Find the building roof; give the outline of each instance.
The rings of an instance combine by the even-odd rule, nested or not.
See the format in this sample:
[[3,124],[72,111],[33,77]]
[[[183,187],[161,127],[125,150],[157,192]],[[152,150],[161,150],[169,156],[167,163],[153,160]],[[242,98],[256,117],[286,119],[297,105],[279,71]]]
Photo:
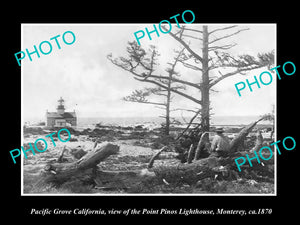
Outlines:
[[47,117],[60,119],[67,118],[76,118],[76,113],[74,112],[66,112],[62,114],[60,114],[56,112],[47,112],[46,115]]

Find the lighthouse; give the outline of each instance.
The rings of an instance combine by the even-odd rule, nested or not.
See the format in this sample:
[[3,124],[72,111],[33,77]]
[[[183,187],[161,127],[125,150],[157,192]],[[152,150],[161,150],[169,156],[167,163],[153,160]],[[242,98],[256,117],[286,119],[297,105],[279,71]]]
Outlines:
[[48,127],[69,127],[67,126],[76,127],[77,125],[77,119],[76,115],[75,110],[72,112],[66,112],[64,103],[65,101],[61,96],[59,100],[58,99],[57,112],[46,112],[47,126]]

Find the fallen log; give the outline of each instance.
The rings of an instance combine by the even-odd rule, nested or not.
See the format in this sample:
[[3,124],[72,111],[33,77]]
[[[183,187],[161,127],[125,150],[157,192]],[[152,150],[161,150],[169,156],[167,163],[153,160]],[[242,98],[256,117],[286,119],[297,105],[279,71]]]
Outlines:
[[143,188],[147,188],[151,189],[155,185],[176,185],[180,183],[182,184],[184,183],[191,184],[195,183],[199,180],[208,177],[214,177],[215,172],[219,172],[215,168],[220,166],[219,160],[215,157],[210,157],[193,162],[189,164],[181,164],[170,166],[157,166],[150,169],[146,169],[126,171],[103,171],[97,170],[96,175],[95,181],[97,189],[110,189],[124,189],[129,192],[136,192],[140,186],[142,190]]
[[[129,192],[137,191],[138,186],[142,188],[148,185],[150,187],[156,184],[167,185],[175,185],[180,183],[195,184],[200,180],[209,177],[213,179],[217,177],[227,179],[236,179],[240,176],[250,177],[254,179],[265,179],[261,176],[269,176],[271,181],[274,174],[274,160],[271,159],[262,163],[258,163],[253,159],[253,168],[246,164],[242,166],[242,172],[238,172],[234,159],[238,157],[244,157],[247,153],[251,159],[255,155],[247,151],[243,152],[232,152],[230,156],[225,158],[210,157],[199,159],[187,164],[179,163],[176,165],[162,165],[153,167],[154,160],[158,158],[159,154],[167,148],[167,145],[157,152],[151,159],[147,168],[128,171],[100,171],[97,165],[111,155],[118,154],[119,150],[119,146],[109,143],[101,145],[89,152],[77,161],[69,163],[52,163],[47,165],[44,169],[44,174],[42,179],[42,183],[51,183],[57,185],[63,184],[65,182],[72,179],[78,179],[85,182],[87,181],[93,183],[95,187],[102,190],[123,189]],[[232,148],[236,149],[246,136],[261,119],[244,128],[231,143]],[[200,139],[196,150],[201,150],[206,146],[208,139],[208,133],[202,135]],[[268,154],[263,156],[268,159]],[[194,147],[191,145],[190,150]],[[260,140],[257,141],[260,145]]]
[[81,175],[91,174],[95,171],[97,164],[104,160],[111,155],[117,154],[119,151],[119,146],[109,143],[107,143],[91,151],[77,161],[69,163],[55,163],[47,164],[44,169],[44,177],[42,181],[46,183],[50,182],[58,184],[61,184],[75,176],[78,177],[83,176]]
[[[176,166],[162,166],[153,168],[157,178],[166,180],[170,183],[181,183],[194,184],[198,181],[208,177],[215,179],[217,175],[220,179],[224,179],[229,180],[236,179],[242,177],[246,177],[250,179],[258,179],[262,180],[262,175],[268,182],[274,181],[274,158],[267,161],[261,160],[259,164],[256,160],[252,160],[252,167],[246,162],[241,168],[241,172],[238,171],[237,166],[234,159],[240,157],[246,157],[246,153],[251,158],[255,157],[254,153],[250,153],[247,151],[242,152],[237,152],[232,154],[228,157],[224,158],[220,157],[211,157],[200,159],[189,164],[179,164]],[[269,158],[269,153],[261,153],[264,158]],[[249,177],[249,171],[251,175]]]
[[95,188],[104,190],[105,189],[124,189],[131,192],[137,189],[139,185],[140,186],[144,186],[143,184],[149,183],[153,185],[157,180],[156,174],[152,171],[147,169],[140,169],[142,170],[120,171],[113,171],[97,170],[93,179],[93,180],[96,184]]
[[240,131],[238,135],[232,140],[231,139],[230,146],[230,152],[234,152],[238,151],[239,146],[240,146],[246,137],[256,125],[259,122],[265,118],[260,118],[260,119],[248,125]]

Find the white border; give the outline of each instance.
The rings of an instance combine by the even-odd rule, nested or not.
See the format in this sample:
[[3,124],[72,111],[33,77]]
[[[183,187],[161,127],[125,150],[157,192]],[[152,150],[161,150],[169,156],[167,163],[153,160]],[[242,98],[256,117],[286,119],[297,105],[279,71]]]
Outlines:
[[[190,194],[184,193],[179,194],[175,193],[165,194],[147,194],[143,193],[135,194],[127,193],[121,194],[117,193],[115,194],[109,193],[111,194],[96,193],[92,194],[90,193],[86,194],[82,193],[78,194],[52,194],[40,193],[36,194],[30,193],[24,193],[23,184],[23,172],[24,154],[21,158],[21,196],[277,196],[277,151],[274,151],[274,161],[275,168],[274,173],[275,173],[274,186],[274,193],[270,194],[248,193],[219,193],[213,194],[209,193],[205,194],[201,193],[197,194],[197,193]],[[66,24],[56,23],[42,23],[38,24],[26,23],[21,23],[21,49],[23,49],[23,25],[29,25],[33,26],[35,25],[39,26],[43,25],[64,26],[68,25],[70,26],[77,25],[75,26],[86,25],[93,26],[106,25],[110,26],[121,25],[131,25],[152,24],[150,23],[130,23],[126,24],[114,23],[72,23]],[[194,23],[192,24],[203,25],[250,25],[254,26],[275,25],[275,65],[277,65],[277,23],[202,23]],[[23,126],[24,122],[23,117],[23,66],[21,66],[21,144],[23,144]],[[275,103],[275,128],[274,132],[275,136],[275,143],[277,140],[277,87],[277,79],[275,79],[275,94],[276,98]]]

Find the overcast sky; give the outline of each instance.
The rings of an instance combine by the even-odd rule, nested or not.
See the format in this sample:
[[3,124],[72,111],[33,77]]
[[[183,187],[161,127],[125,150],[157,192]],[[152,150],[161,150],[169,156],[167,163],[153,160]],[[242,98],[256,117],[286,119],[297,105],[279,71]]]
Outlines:
[[[135,40],[133,33],[146,27],[151,28],[153,24],[59,24],[22,24],[22,50],[33,51],[33,45],[39,46],[40,41],[50,41],[50,38],[71,30],[77,38],[73,45],[67,45],[58,37],[61,49],[57,49],[55,42],[51,41],[53,49],[49,55],[41,55],[39,59],[33,54],[31,63],[26,57],[22,62],[23,114],[25,118],[37,118],[44,119],[46,110],[51,111],[56,111],[57,101],[60,97],[64,98],[67,111],[76,110],[78,117],[122,117],[155,116],[161,115],[162,111],[150,105],[126,102],[122,101],[122,97],[130,94],[133,90],[142,88],[149,85],[134,80],[131,74],[112,64],[106,57],[110,52],[115,57],[126,55],[127,42]],[[275,103],[276,95],[276,78],[269,86],[263,86],[258,90],[255,86],[253,92],[246,91],[242,92],[242,97],[239,97],[234,87],[235,83],[248,79],[252,80],[254,75],[258,75],[267,68],[250,71],[245,76],[239,75],[226,79],[217,84],[213,89],[220,92],[211,94],[211,106],[215,115],[260,115],[271,111],[271,105]],[[261,52],[267,52],[276,48],[276,26],[272,24],[241,25],[240,28],[250,28],[250,30],[243,32],[232,38],[228,39],[226,43],[234,43],[238,45],[230,50],[232,54],[249,54],[256,55]],[[180,49],[182,46],[167,34],[162,34],[158,37],[154,35],[151,41],[146,37],[140,40],[142,47],[147,48],[150,44],[156,45],[161,55],[159,60],[162,71],[167,67],[166,63],[172,59],[174,49]],[[200,76],[198,72],[178,66],[178,70],[184,80],[199,82]],[[189,100],[174,95],[173,105],[177,108],[192,108],[196,105]],[[197,42],[192,41],[192,45],[197,52],[201,52],[201,45],[197,48]],[[221,36],[227,32],[220,33],[216,32],[215,37]],[[198,95],[197,91],[189,90],[194,96]],[[209,31],[217,26],[209,24]],[[201,26],[197,23],[194,27]]]

